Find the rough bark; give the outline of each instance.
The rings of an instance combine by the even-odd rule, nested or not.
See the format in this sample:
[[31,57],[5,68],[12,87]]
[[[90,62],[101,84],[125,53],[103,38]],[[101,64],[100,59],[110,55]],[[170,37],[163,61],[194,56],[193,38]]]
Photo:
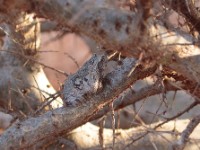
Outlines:
[[[56,1],[50,0],[44,1],[38,1],[39,7],[35,10],[33,10],[35,13],[43,17],[51,18],[60,24],[60,25],[68,27],[75,31],[79,32],[88,36],[95,40],[99,43],[103,45],[107,50],[115,50],[119,51],[123,54],[130,56],[133,56],[138,58],[141,53],[145,53],[145,57],[152,61],[155,57],[160,64],[168,65],[175,70],[181,73],[185,76],[189,78],[198,82],[199,78],[199,62],[198,56],[200,52],[199,48],[192,44],[197,42],[197,40],[188,34],[178,30],[179,29],[174,30],[167,27],[159,21],[155,21],[150,18],[146,23],[146,32],[137,29],[140,27],[140,22],[141,18],[139,13],[128,12],[117,9],[112,9],[105,7],[100,6],[96,3],[92,3],[92,7],[87,6],[90,1],[82,1],[76,0],[74,1],[68,0],[61,4]],[[81,9],[83,12],[79,13]],[[84,20],[88,20],[87,22]]]
[[[44,140],[50,136],[52,140],[61,135],[70,131],[96,117],[94,114],[98,113],[99,117],[106,113],[109,109],[105,107],[103,111],[99,112],[105,106],[110,103],[131,86],[137,80],[142,79],[155,73],[158,64],[168,67],[184,76],[186,81],[192,81],[193,85],[190,91],[199,100],[199,95],[195,93],[196,87],[200,81],[200,67],[199,58],[200,50],[198,46],[194,45],[197,41],[194,37],[178,29],[174,30],[158,20],[154,21],[149,12],[150,7],[146,9],[147,16],[142,15],[138,12],[130,12],[122,10],[86,0],[68,0],[64,1],[46,0],[37,0],[33,1],[23,0],[18,1],[14,0],[0,0],[1,21],[6,21],[4,26],[6,31],[8,32],[1,55],[1,62],[0,79],[1,103],[6,108],[8,104],[9,109],[21,110],[25,113],[33,112],[41,102],[44,94],[40,91],[46,91],[48,83],[42,71],[40,66],[31,61],[35,58],[37,51],[37,37],[34,33],[39,32],[33,20],[29,21],[31,17],[22,12],[34,12],[37,16],[50,19],[54,21],[65,28],[69,28],[74,31],[80,33],[93,39],[103,47],[107,50],[119,51],[124,55],[137,58],[138,60],[131,58],[124,58],[112,71],[108,71],[106,66],[109,62],[104,55],[94,55],[92,59],[85,64],[77,73],[71,76],[65,83],[62,95],[65,107],[47,112],[37,117],[29,117],[23,121],[17,122],[4,132],[0,139],[0,149],[16,149],[23,148],[28,149],[39,141]],[[125,106],[148,95],[143,94],[130,102],[124,101],[120,104],[116,102],[116,108]],[[184,83],[179,86],[172,86],[167,90],[174,89],[184,88]],[[151,94],[162,92],[162,89],[156,89],[152,88]],[[47,82],[43,83],[38,81],[41,74]],[[30,28],[31,35],[26,36]],[[6,9],[12,10],[10,14]],[[12,18],[15,20],[13,24],[11,22]],[[4,92],[3,88],[9,89]],[[25,29],[23,23],[27,24]],[[145,22],[140,22],[143,18]],[[15,92],[10,93],[11,89]],[[11,18],[7,20],[6,17]]]
[[[108,73],[105,77],[108,82],[104,83],[104,88],[97,93],[86,91],[87,95],[86,101],[80,103],[74,107],[69,107],[57,109],[46,113],[38,117],[30,118],[24,121],[16,123],[13,126],[6,130],[4,134],[0,137],[1,148],[14,148],[11,146],[15,145],[15,148],[27,148],[34,145],[36,142],[44,140],[50,136],[50,140],[55,140],[55,138],[74,129],[79,126],[89,121],[100,117],[110,110],[106,106],[103,113],[100,111],[99,114],[97,112],[100,110],[107,104],[111,102],[121,93],[130,86],[129,84],[134,82],[139,79],[147,76],[155,71],[156,67],[148,69],[141,70],[141,68],[137,67],[129,78],[126,78],[135,63],[135,59],[129,59],[125,58],[121,66],[117,66],[113,71]],[[151,90],[144,90],[144,95],[137,95],[137,93],[131,93],[127,94],[127,95],[131,94],[136,98],[129,102],[127,99],[121,103],[121,98],[115,102],[116,108],[128,105],[137,101],[138,100],[150,95],[156,94],[163,91],[157,86],[153,86]],[[87,74],[91,67],[86,66],[94,63],[93,61],[99,62],[98,59],[92,59],[98,56],[95,56],[87,63],[83,67],[77,74],[78,75],[83,74],[81,73]],[[71,81],[66,83],[65,87],[66,86],[71,89],[75,88],[74,87],[74,82],[77,76],[73,75],[70,79]],[[74,101],[74,97],[69,96],[68,98],[72,98],[72,101]],[[94,85],[96,80],[90,80],[95,82],[89,85]],[[128,81],[124,82],[124,76]],[[122,87],[118,89],[118,85],[122,85]],[[77,95],[77,99],[79,99],[78,94]],[[97,113],[96,117],[93,116]],[[173,89],[175,87],[170,87]],[[94,76],[90,76],[91,78]],[[30,139],[32,140],[25,140]],[[70,101],[70,99],[67,100]]]
[[[143,71],[143,75],[140,66],[127,78],[128,73],[129,74],[135,63],[135,59],[131,59],[125,58],[122,62],[121,66],[118,66],[117,69],[107,74],[105,77],[107,81],[103,86],[103,88],[98,93],[87,93],[88,99],[83,103],[75,107],[68,107],[54,110],[46,113],[38,117],[34,118],[30,118],[22,122],[17,123],[5,131],[5,133],[1,136],[0,141],[0,148],[11,148],[14,144],[16,148],[26,148],[45,138],[50,135],[54,137],[66,132],[68,132],[85,123],[97,112],[105,105],[111,102],[117,96],[130,86],[130,84],[153,73],[157,67],[153,67]],[[67,82],[66,86],[73,88],[74,82],[77,76],[72,76],[71,80],[73,84],[71,82]],[[89,72],[88,67],[84,67],[77,73],[80,74]],[[98,59],[91,59],[86,65],[93,63],[93,61],[98,61]],[[124,78],[127,80],[124,83]],[[30,138],[32,140],[25,140]],[[121,85],[120,89],[118,85]],[[14,136],[8,136],[12,134]],[[90,85],[94,85],[94,83]],[[98,74],[98,72],[95,73]]]

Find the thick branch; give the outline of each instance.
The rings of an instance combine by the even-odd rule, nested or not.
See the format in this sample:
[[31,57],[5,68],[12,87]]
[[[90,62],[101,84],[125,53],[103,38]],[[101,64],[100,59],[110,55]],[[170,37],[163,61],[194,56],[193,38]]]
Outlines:
[[[36,118],[30,118],[20,123],[13,125],[11,128],[7,129],[0,139],[0,149],[8,149],[14,146],[16,148],[22,147],[26,148],[32,145],[36,142],[41,140],[49,136],[55,137],[60,134],[65,133],[87,122],[90,118],[92,116],[100,109],[106,104],[110,102],[117,96],[129,87],[130,83],[132,83],[139,79],[150,75],[155,71],[155,67],[147,69],[146,73],[142,74],[143,70],[140,67],[136,68],[134,72],[127,79],[127,76],[135,63],[135,59],[125,59],[120,67],[107,75],[106,77],[108,82],[104,86],[104,87],[98,94],[94,93],[90,95],[88,100],[83,104],[81,104],[74,108],[70,108],[70,107],[58,109],[46,113]],[[82,70],[86,72],[89,70]],[[119,85],[121,85],[119,89]]]
[[[66,0],[62,5],[56,1],[52,0],[46,0],[42,1],[34,1],[33,6],[38,6],[34,8],[28,8],[34,12],[39,16],[51,19],[63,26],[68,27],[75,31],[88,36],[96,41],[101,44],[109,50],[115,50],[119,51],[123,54],[130,56],[139,57],[140,53],[145,53],[144,57],[153,60],[157,60],[159,63],[167,65],[192,80],[199,82],[200,76],[199,70],[200,70],[199,59],[198,58],[200,54],[200,49],[193,44],[197,41],[193,37],[185,33],[172,30],[164,25],[150,19],[148,21],[146,24],[147,32],[144,33],[143,31],[139,30],[140,22],[140,14],[126,11],[119,10],[114,8],[110,9],[106,7],[99,6],[99,4],[86,1],[76,0]],[[31,3],[28,0],[27,3]]]
[[199,61],[200,49],[193,44],[197,41],[193,37],[185,33],[176,31],[165,27],[166,26],[150,19],[146,24],[147,32],[145,33],[138,28],[140,25],[140,14],[116,9],[109,9],[109,7],[104,7],[98,3],[93,2],[84,0],[85,1],[77,0],[67,0],[61,3],[53,0],[35,1],[30,6],[31,1],[24,0],[26,4],[27,8],[22,7],[21,9],[29,10],[35,12],[39,16],[47,18],[53,20],[62,26],[70,28],[75,31],[88,36],[96,41],[101,44],[109,50],[116,50],[121,52],[126,55],[130,56],[139,57],[140,53],[145,53],[144,57],[158,62],[169,66],[178,72],[182,73],[186,77],[199,83],[200,75],[199,71],[200,69]]
[[[193,45],[195,41],[192,37],[184,33],[170,30],[170,31],[163,25],[153,22],[148,24],[149,31],[145,34],[138,29],[140,20],[135,13],[126,12],[119,10],[99,7],[94,4],[93,6],[88,8],[85,1],[77,0],[68,0],[65,7],[53,0],[33,1],[23,1],[23,4],[33,2],[32,5],[24,5],[20,8],[19,3],[17,8],[33,11],[39,16],[40,16],[54,20],[64,26],[80,32],[94,39],[108,49],[117,50],[129,56],[134,56],[138,58],[141,53],[144,53],[145,59],[152,60],[157,60],[157,62],[168,66],[181,73],[185,76],[192,80],[199,82],[200,76],[199,56],[200,52],[199,48]],[[100,69],[97,62],[95,66],[85,67],[75,75],[71,76],[65,85],[64,99],[67,104],[72,104],[71,102],[84,98],[84,104],[80,103],[76,108],[63,108],[48,112],[36,118],[30,118],[20,123],[14,125],[3,134],[0,139],[0,149],[20,148],[27,148],[40,140],[42,140],[48,136],[56,137],[64,132],[70,131],[76,127],[81,125],[86,122],[99,110],[118,96],[137,80],[148,76],[154,72],[156,68],[155,66],[151,67],[145,65],[146,69],[141,66],[137,66],[132,74],[128,76],[136,60],[127,58],[122,61],[122,65],[115,70],[105,75],[99,74]],[[89,90],[85,85],[84,87],[86,93],[78,93],[80,96],[70,95],[75,88],[74,84],[80,88],[83,80],[86,84],[88,80],[93,83],[89,83]],[[92,72],[92,67],[98,70],[98,71]],[[92,62],[98,61],[100,59],[93,59]],[[84,75],[89,78],[85,80]],[[79,11],[83,9],[83,13]],[[91,61],[90,62],[85,65],[89,65]]]

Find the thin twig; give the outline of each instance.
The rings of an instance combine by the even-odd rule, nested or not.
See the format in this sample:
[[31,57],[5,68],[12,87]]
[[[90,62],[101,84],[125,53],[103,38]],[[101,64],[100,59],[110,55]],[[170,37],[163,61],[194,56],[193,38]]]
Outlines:
[[[46,100],[33,114],[33,116],[38,114],[40,112],[48,105],[52,102],[57,98],[60,96],[60,92],[61,91],[57,92],[46,99]],[[50,101],[50,99],[51,99],[51,100]]]
[[111,111],[112,123],[113,136],[112,149],[113,150],[114,150],[115,142],[115,113],[113,105],[113,100],[110,104]]
[[153,128],[155,129],[170,121],[175,119],[179,117],[190,110],[191,109],[198,104],[200,103],[198,101],[194,101],[193,103],[183,110],[176,115],[172,117],[168,118],[167,119],[167,120],[159,124],[155,127]]
[[37,88],[38,90],[39,88],[38,92],[39,90],[40,96],[41,101],[43,99],[43,95],[41,89],[40,91],[39,85],[34,75],[33,74],[33,78],[36,84]]
[[50,51],[46,51],[42,50],[44,51],[38,51],[38,53],[43,53],[50,52],[63,53],[64,55],[68,55],[66,56],[68,57],[74,62],[78,69],[80,68],[80,66],[78,62],[73,56],[66,52],[62,52],[62,50],[60,51],[52,51],[48,50]]
[[54,68],[46,65],[43,63],[36,60],[32,58],[19,53],[13,51],[5,50],[0,50],[3,51],[10,53],[15,54],[22,57],[26,58],[26,59],[34,62],[47,68],[55,71],[68,77],[70,75],[65,72]]
[[177,141],[173,147],[174,150],[183,150],[186,144],[189,140],[189,137],[190,135],[196,127],[200,122],[200,115],[199,115],[195,117],[189,122],[189,123],[185,129],[181,134],[180,139]]
[[102,149],[104,149],[104,136],[103,136],[105,121],[105,115],[99,122],[99,143]]
[[[157,125],[153,128],[155,130],[159,127],[168,122],[175,119],[175,118],[179,117],[184,114],[184,113],[188,111],[192,108],[198,104],[200,103],[197,101],[196,101],[194,102],[189,106],[187,108],[180,112],[176,115],[170,118],[169,118],[165,121]],[[127,147],[131,145],[135,142],[146,136],[146,135],[150,133],[150,131],[146,131],[146,132],[136,138],[131,141],[132,142],[125,146]]]

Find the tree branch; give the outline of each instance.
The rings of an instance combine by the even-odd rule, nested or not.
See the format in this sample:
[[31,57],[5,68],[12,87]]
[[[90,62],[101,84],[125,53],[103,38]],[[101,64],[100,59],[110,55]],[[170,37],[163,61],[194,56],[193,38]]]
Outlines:
[[[23,10],[27,12],[35,12],[38,16],[53,20],[60,25],[71,29],[94,39],[104,47],[109,50],[116,50],[127,56],[138,58],[141,64],[137,63],[135,59],[126,58],[122,60],[121,65],[117,66],[113,71],[105,73],[107,60],[104,62],[101,56],[96,55],[79,70],[76,74],[69,77],[64,86],[63,95],[63,99],[66,105],[71,107],[62,108],[50,111],[38,117],[32,117],[19,123],[16,123],[6,131],[0,138],[0,149],[27,148],[33,145],[37,142],[50,136],[54,138],[75,128],[87,122],[100,110],[115,99],[137,80],[142,79],[154,73],[157,67],[155,64],[160,64],[168,66],[193,81],[199,83],[200,81],[200,61],[199,57],[200,53],[200,49],[193,44],[197,42],[193,37],[183,32],[166,27],[158,21],[154,21],[150,18],[147,20],[146,25],[147,32],[144,33],[142,30],[138,30],[140,25],[140,18],[138,18],[138,13],[129,12],[107,7],[100,7],[95,2],[91,7],[87,0],[68,0],[62,5],[58,1],[52,0],[37,0],[33,1],[23,0],[18,1],[14,0],[2,0],[0,3],[0,12],[7,14],[6,16],[13,15],[14,10],[10,14],[5,8],[13,9],[19,11]],[[155,89],[151,86],[152,90],[151,94],[160,93],[159,89]],[[129,104],[125,101],[124,104],[116,104],[119,108]],[[144,94],[137,97],[138,99],[147,96],[145,92]],[[27,49],[23,47],[23,50]]]
[[[112,101],[116,97],[126,89],[130,86],[129,85],[137,80],[145,77],[150,75],[155,71],[156,67],[148,68],[150,69],[144,69],[144,71],[141,67],[137,67],[131,75],[127,79],[127,76],[132,69],[133,65],[135,64],[135,60],[126,58],[122,61],[122,65],[117,67],[115,70],[105,76],[107,82],[105,84],[103,89],[98,93],[91,93],[88,100],[83,104],[81,104],[74,108],[73,107],[69,107],[57,109],[46,113],[40,116],[35,118],[33,117],[19,123],[17,123],[5,131],[3,135],[0,138],[0,149],[9,149],[13,147],[18,148],[26,148],[34,144],[38,141],[42,140],[49,136],[55,137],[61,134],[68,132],[77,127],[85,123],[99,110],[105,105]],[[84,70],[88,67],[82,67],[84,68],[77,73],[81,74],[90,70]],[[90,64],[94,61],[99,61],[96,59],[91,59]],[[73,82],[73,77],[77,77],[73,75],[71,79]],[[88,66],[88,63],[84,64]],[[68,86],[72,86],[69,83]],[[121,85],[120,87],[117,85]]]
[[[153,127],[157,125],[157,123],[153,124],[150,125],[152,126],[139,127],[135,127],[127,129],[116,129],[116,136],[115,134],[116,140],[115,148],[116,150],[125,149],[142,149],[155,150],[152,145],[152,141],[156,145],[157,149],[165,149],[172,150],[172,148],[170,148],[170,143],[171,145],[175,139],[176,141],[176,136],[184,129],[189,120],[177,120],[176,125],[177,132],[173,132],[175,121],[171,121],[163,125],[162,128],[157,128],[156,130],[151,127]],[[75,144],[78,145],[78,148],[83,149],[95,149],[100,148],[99,140],[98,135],[99,127],[97,127],[89,123],[86,124],[74,130],[68,134],[67,135],[68,139],[74,141]],[[112,144],[112,129],[110,129],[104,128],[103,138],[104,140],[105,148],[110,148]],[[129,143],[134,139],[135,139],[145,133],[147,130],[149,133],[148,135],[128,146]],[[198,140],[198,132],[200,129],[199,125],[196,130],[197,130],[197,133],[190,137],[194,140]],[[188,143],[187,148],[190,150],[191,146],[195,146],[195,143]]]
[[141,30],[137,30],[140,25],[140,18],[138,17],[139,13],[124,11],[112,8],[99,6],[99,3],[93,3],[90,1],[71,0],[67,0],[63,3],[54,0],[34,1],[28,1],[24,0],[24,3],[28,3],[25,8],[21,6],[21,9],[29,10],[30,11],[35,12],[38,16],[47,18],[52,20],[56,22],[60,25],[65,27],[70,28],[74,31],[78,32],[87,36],[95,40],[109,50],[115,50],[120,51],[123,55],[133,56],[137,58],[143,53],[145,58],[151,61],[154,60],[158,63],[166,65],[190,79],[195,81],[199,83],[200,75],[200,64],[198,58],[200,54],[200,49],[193,44],[198,41],[191,36],[177,29],[175,30],[167,27],[163,24],[158,21],[154,21],[150,18],[146,24],[148,31],[144,34]]
[[190,133],[191,135],[193,131],[197,126],[200,122],[200,116],[197,116],[193,118],[189,123],[185,129],[181,134],[180,139],[178,140],[174,146],[174,150],[183,150],[187,143],[189,139]]
[[33,5],[37,6],[37,7],[29,9],[35,12],[39,16],[43,17],[48,18],[55,21],[62,26],[69,28],[79,33],[86,35],[95,40],[109,50],[120,51],[123,55],[133,56],[137,58],[143,53],[145,54],[144,57],[149,60],[156,60],[156,62],[166,65],[179,72],[188,78],[195,81],[199,83],[200,75],[199,71],[200,69],[199,61],[200,49],[193,44],[198,41],[191,36],[177,29],[175,30],[168,27],[158,21],[154,21],[150,18],[146,24],[147,31],[144,35],[143,31],[137,29],[140,25],[140,18],[138,17],[139,13],[130,12],[112,8],[106,7],[99,6],[99,3],[88,3],[88,1],[72,0],[67,0],[61,5],[58,1],[50,0],[45,0],[43,1],[34,1]]

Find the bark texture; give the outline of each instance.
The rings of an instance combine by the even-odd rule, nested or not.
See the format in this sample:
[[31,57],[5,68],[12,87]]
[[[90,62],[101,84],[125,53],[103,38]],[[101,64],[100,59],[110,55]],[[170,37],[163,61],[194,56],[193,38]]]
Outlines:
[[[117,5],[113,7],[105,0],[100,1],[86,0],[10,0],[0,0],[0,22],[4,22],[0,27],[5,31],[6,37],[0,55],[0,104],[6,109],[30,115],[24,119],[15,121],[0,137],[0,149],[31,149],[39,143],[44,143],[48,141],[55,141],[58,137],[70,132],[74,129],[88,122],[101,117],[110,111],[115,111],[110,107],[113,102],[113,109],[119,109],[151,95],[162,93],[164,102],[165,96],[165,92],[172,90],[186,90],[195,98],[195,102],[191,107],[199,104],[200,61],[199,57],[200,51],[197,38],[186,32],[180,29],[172,27],[157,16],[153,16],[151,11],[155,5],[152,0],[136,2],[136,7],[137,11],[132,11],[124,9],[120,9]],[[61,28],[70,30],[88,37],[94,40],[98,45],[98,50],[103,51],[101,54],[94,54],[90,60],[74,75],[70,75],[64,84],[62,91],[61,97],[64,103],[64,107],[48,111],[38,116],[33,116],[46,98],[55,92],[53,88],[49,88],[50,84],[43,72],[39,62],[35,60],[39,46],[39,25],[35,17],[39,17],[52,20]],[[137,148],[142,146],[141,137],[149,145],[158,149],[164,148],[169,149],[174,148],[161,144],[163,141],[157,135],[167,138],[166,133],[159,134],[156,130],[162,124],[155,126],[153,131],[147,127],[145,132],[135,129],[124,131],[116,130],[116,148],[122,149],[121,141],[117,137],[128,139],[126,135],[134,136],[133,131],[138,130],[139,137],[129,139],[133,142],[139,140],[134,146]],[[163,3],[178,12],[178,10],[174,7],[177,2],[182,14],[192,24],[194,20],[199,18],[197,12],[194,10],[192,1],[183,2],[184,6],[177,0],[173,2],[164,0]],[[141,89],[140,93],[136,93],[129,88],[137,81],[150,76],[157,78],[154,84]],[[103,136],[106,140],[105,144],[108,146],[112,143],[111,138],[111,130],[106,130]],[[79,143],[79,148],[85,148],[90,149],[98,147],[98,141],[94,140],[94,145],[88,143],[88,145]],[[117,59],[108,54],[109,50],[119,52],[120,59]],[[78,136],[68,136],[75,142]],[[188,17],[192,12],[196,12],[192,19]],[[187,138],[193,130],[186,135],[180,135]],[[199,117],[196,122],[195,127],[199,124]],[[170,136],[169,143],[175,139]],[[163,124],[171,120],[167,118]],[[77,129],[73,132],[82,132]],[[198,31],[198,26],[193,27]],[[186,14],[182,11],[187,9]],[[185,145],[185,140],[181,142]],[[169,134],[175,134],[173,131]],[[154,138],[155,131],[157,134]],[[88,127],[95,128],[88,125]]]

